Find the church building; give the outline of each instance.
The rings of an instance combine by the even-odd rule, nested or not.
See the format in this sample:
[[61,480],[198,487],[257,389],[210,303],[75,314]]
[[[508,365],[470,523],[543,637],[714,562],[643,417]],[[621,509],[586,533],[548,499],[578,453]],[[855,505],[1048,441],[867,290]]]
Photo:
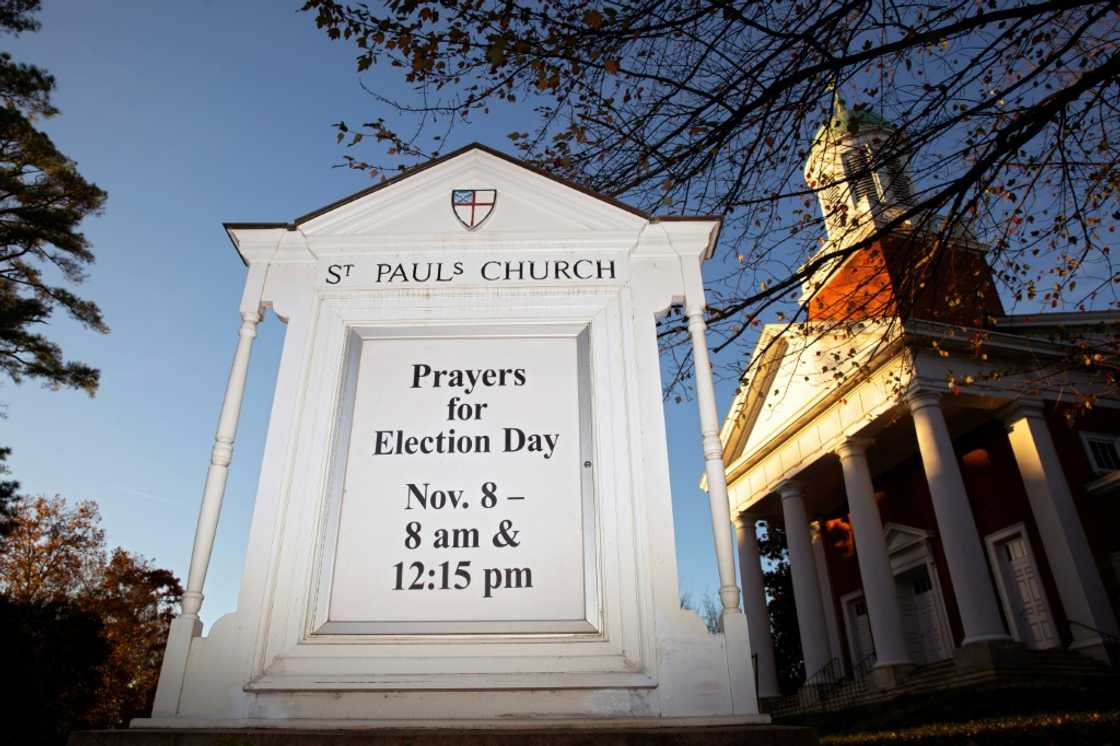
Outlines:
[[[923,679],[946,687],[982,672],[1049,670],[1106,674],[1117,659],[1120,576],[1120,404],[1099,365],[1070,366],[1084,350],[1069,340],[1115,340],[1120,328],[1118,312],[1006,314],[981,245],[965,228],[944,229],[938,218],[901,220],[916,198],[905,161],[888,155],[905,134],[869,111],[838,106],[832,118],[816,135],[806,168],[806,182],[819,196],[828,232],[801,292],[810,299],[806,321],[765,325],[721,433],[731,512],[738,534],[742,582],[760,698],[779,696],[755,522],[784,525],[806,678],[801,704],[845,681],[865,693],[914,691]],[[885,237],[869,243],[867,237],[885,229]]]

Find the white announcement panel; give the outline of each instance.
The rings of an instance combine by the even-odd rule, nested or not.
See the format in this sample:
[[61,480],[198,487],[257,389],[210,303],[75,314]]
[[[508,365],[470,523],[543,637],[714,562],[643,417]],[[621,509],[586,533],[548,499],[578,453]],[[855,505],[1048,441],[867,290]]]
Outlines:
[[593,556],[584,540],[592,507],[589,444],[580,442],[588,418],[586,357],[581,336],[486,337],[365,338],[351,380],[353,404],[328,614],[324,632],[418,633],[591,631],[596,625],[589,617],[588,592],[594,592]]

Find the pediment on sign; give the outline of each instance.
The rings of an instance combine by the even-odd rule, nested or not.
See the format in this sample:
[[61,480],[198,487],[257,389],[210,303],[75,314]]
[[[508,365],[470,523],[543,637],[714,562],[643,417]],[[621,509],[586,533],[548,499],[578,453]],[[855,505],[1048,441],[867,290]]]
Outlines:
[[308,239],[373,235],[381,237],[446,237],[447,241],[469,236],[496,238],[532,234],[576,235],[609,232],[633,232],[649,220],[639,211],[546,174],[512,158],[478,145],[472,145],[431,163],[297,219],[294,223]]

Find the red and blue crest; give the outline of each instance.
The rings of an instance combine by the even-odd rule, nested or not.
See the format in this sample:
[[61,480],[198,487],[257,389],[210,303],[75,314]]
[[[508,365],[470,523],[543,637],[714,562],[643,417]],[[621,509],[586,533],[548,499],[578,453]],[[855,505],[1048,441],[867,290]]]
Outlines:
[[453,189],[451,197],[452,208],[459,221],[469,230],[473,230],[480,226],[490,215],[495,207],[497,189]]

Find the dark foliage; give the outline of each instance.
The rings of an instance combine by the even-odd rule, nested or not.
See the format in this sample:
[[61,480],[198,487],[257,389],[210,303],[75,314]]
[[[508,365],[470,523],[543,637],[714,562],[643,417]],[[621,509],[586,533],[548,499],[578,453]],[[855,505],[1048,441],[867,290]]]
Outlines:
[[0,542],[0,595],[4,615],[0,622],[0,637],[13,646],[16,669],[9,672],[20,687],[16,698],[4,702],[4,727],[22,733],[25,743],[62,744],[73,728],[122,728],[133,718],[150,714],[169,625],[178,607],[183,589],[174,574],[139,556],[117,549],[107,559],[97,505],[89,500],[69,506],[63,498],[20,500],[15,509],[10,534]]
[[[58,309],[80,324],[101,334],[109,331],[97,306],[49,278],[57,272],[69,284],[81,284],[94,257],[87,237],[77,229],[84,217],[100,211],[107,194],[79,174],[76,164],[57,149],[49,137],[35,126],[36,120],[58,114],[49,98],[55,84],[53,77],[40,68],[15,62],[7,52],[0,54],[0,270],[0,369],[17,383],[27,379],[40,380],[45,386],[76,388],[93,395],[99,383],[99,371],[86,364],[65,359],[59,346],[40,332]],[[39,28],[32,16],[39,8],[39,0],[0,0],[0,31],[15,33]]]
[[794,602],[791,571],[786,545],[784,527],[767,521],[764,534],[759,535],[759,548],[763,563],[764,588],[768,601],[768,609],[779,688],[783,694],[790,694],[796,691],[804,681],[806,676],[800,642],[798,621]]
[[68,600],[21,604],[0,595],[0,635],[5,642],[5,674],[8,681],[7,695],[0,699],[0,713],[10,743],[62,746],[71,730],[89,726],[83,714],[89,712],[97,697],[100,667],[106,659],[109,647],[102,635],[102,622],[94,611]]
[[[330,38],[353,44],[359,74],[367,70],[378,116],[361,124],[337,122],[338,139],[354,148],[346,163],[377,176],[444,151],[450,130],[459,124],[483,121],[500,107],[515,107],[530,123],[508,137],[526,158],[560,174],[655,212],[721,215],[721,265],[709,270],[709,316],[715,348],[752,349],[761,320],[803,320],[820,286],[803,287],[809,277],[879,240],[905,233],[922,238],[913,282],[899,298],[899,318],[916,308],[954,307],[970,299],[958,289],[928,280],[961,242],[984,247],[1008,311],[1117,309],[1120,277],[1113,264],[1120,221],[1120,20],[1113,0],[1009,0],[899,3],[874,0],[663,2],[624,0],[600,3],[566,0],[389,0],[382,4],[305,0],[304,8]],[[851,113],[838,128],[855,133],[867,122],[887,122],[889,131],[842,182],[805,172],[809,150],[832,117],[837,98],[845,99]],[[914,189],[882,219],[848,214],[848,200],[838,198],[893,167],[912,174]],[[1120,340],[1081,335],[1085,353],[1064,362],[1117,387]],[[688,347],[682,319],[670,317],[659,324],[667,348]],[[414,94],[386,98],[377,83],[396,73]],[[824,235],[824,220],[845,225],[843,240]],[[681,352],[679,382],[687,380],[688,361]],[[738,373],[746,363],[741,355],[732,364]]]
[[[6,535],[12,526],[12,520],[15,504],[19,497],[18,493],[20,486],[19,481],[8,479],[0,479],[0,537]],[[6,462],[11,453],[11,448],[3,447],[0,451],[0,476],[10,475],[10,469]]]

